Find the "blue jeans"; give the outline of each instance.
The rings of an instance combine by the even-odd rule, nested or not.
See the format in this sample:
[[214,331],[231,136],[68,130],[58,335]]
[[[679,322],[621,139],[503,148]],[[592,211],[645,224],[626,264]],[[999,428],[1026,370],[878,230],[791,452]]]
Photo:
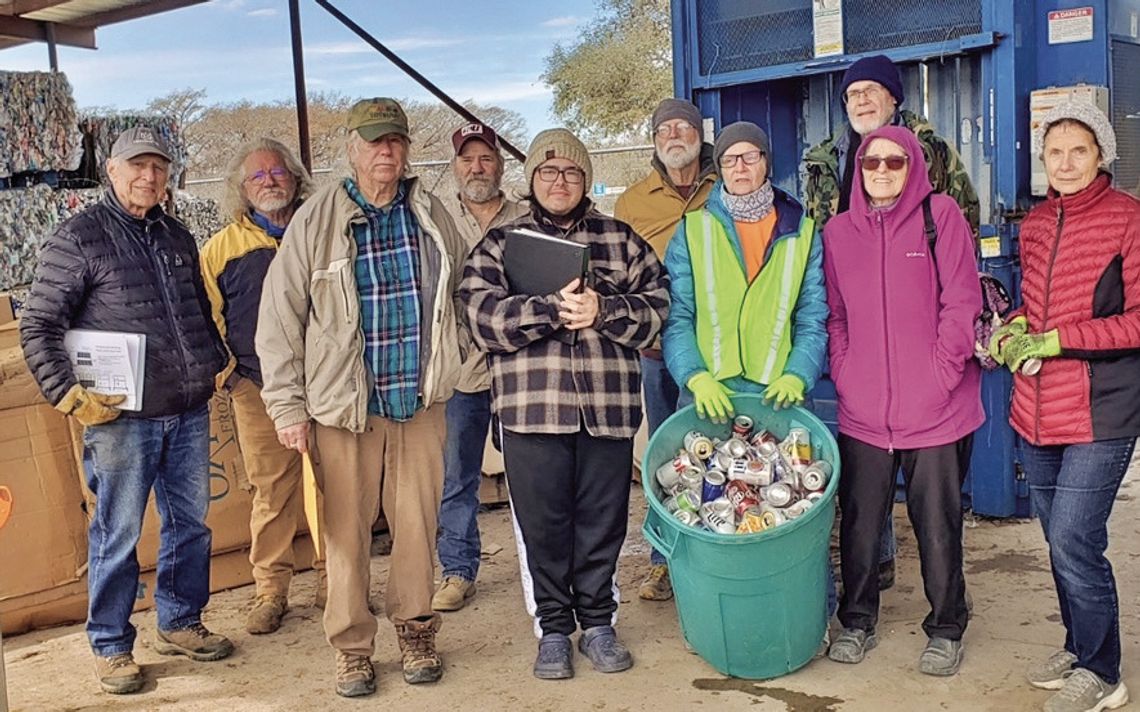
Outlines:
[[1121,438],[1084,444],[1038,447],[1023,443],[1021,447],[1022,463],[1029,481],[1032,505],[1040,519],[1048,546],[1062,620],[1066,630],[1065,649],[1079,658],[1075,666],[1091,670],[1111,685],[1119,682],[1121,656],[1118,597],[1111,564],[1104,555],[1108,544],[1107,522],[1117,493],[1133,453],[1136,438]]
[[205,522],[209,501],[209,413],[206,404],[180,415],[155,418],[120,418],[109,423],[86,428],[84,436],[84,467],[88,486],[97,498],[89,533],[88,587],[89,597],[87,632],[94,654],[105,657],[132,651],[137,631],[129,620],[138,592],[139,566],[136,552],[148,499],[153,488],[160,521],[160,541],[155,594],[159,630],[178,630],[199,623],[201,611],[208,601],[211,533]]
[[443,577],[454,576],[470,582],[475,580],[479,571],[481,544],[477,520],[479,504],[479,489],[484,449],[491,416],[490,409],[490,390],[471,393],[456,391],[446,405],[446,420],[447,432],[445,449],[443,494],[440,507],[437,546]]
[[[640,360],[648,430],[650,437],[663,422],[678,409],[679,387],[674,381],[663,360],[642,356]],[[651,565],[664,565],[666,561],[664,556],[655,549],[651,549]]]

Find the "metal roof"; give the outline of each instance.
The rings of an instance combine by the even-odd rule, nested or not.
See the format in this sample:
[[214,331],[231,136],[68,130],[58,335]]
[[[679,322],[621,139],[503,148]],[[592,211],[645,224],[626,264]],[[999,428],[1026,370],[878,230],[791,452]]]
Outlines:
[[95,30],[101,26],[161,13],[204,2],[208,0],[0,0],[0,49],[37,41],[92,49],[96,47]]

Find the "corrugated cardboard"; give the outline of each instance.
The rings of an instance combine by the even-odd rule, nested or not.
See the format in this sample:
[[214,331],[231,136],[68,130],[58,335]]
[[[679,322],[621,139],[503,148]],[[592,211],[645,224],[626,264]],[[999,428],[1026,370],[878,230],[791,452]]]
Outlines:
[[0,410],[40,404],[45,402],[35,381],[26,367],[22,351],[18,345],[12,348],[0,349]]
[[0,294],[0,325],[7,324],[15,320],[15,313],[11,295],[5,292]]

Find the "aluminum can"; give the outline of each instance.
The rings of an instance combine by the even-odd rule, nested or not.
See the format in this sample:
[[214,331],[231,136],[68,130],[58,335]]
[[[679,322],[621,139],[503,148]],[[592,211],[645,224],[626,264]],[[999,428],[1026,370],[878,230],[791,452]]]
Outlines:
[[789,520],[798,518],[804,514],[814,505],[806,499],[802,499],[792,503],[784,509],[784,513]]
[[782,510],[766,507],[761,510],[760,515],[765,529],[769,529],[777,526],[785,522],[787,518]]
[[686,490],[677,494],[675,497],[678,509],[696,513],[699,509],[701,503],[699,494],[691,490]]
[[826,486],[832,474],[832,467],[829,462],[822,460],[818,460],[813,462],[802,471],[799,478],[802,488],[808,491],[815,492],[822,491]]
[[727,472],[731,466],[732,456],[725,452],[721,451],[717,451],[715,455],[709,460],[709,466],[726,471]]
[[771,433],[764,429],[758,430],[760,431],[755,432],[750,441],[753,446],[759,448],[762,443],[768,442],[778,446],[779,440]]
[[791,486],[787,483],[778,481],[771,484],[762,491],[762,496],[764,501],[777,508],[782,508],[786,507],[794,501],[795,495]]
[[733,480],[728,483],[725,492],[725,496],[733,505],[737,518],[742,518],[748,511],[757,511],[759,506],[759,501],[751,487],[739,480]]
[[733,421],[732,430],[733,436],[743,441],[747,441],[751,435],[754,427],[754,423],[751,417],[742,414],[735,417]]
[[747,469],[746,474],[742,479],[755,487],[766,486],[772,483],[772,471],[770,465],[761,459],[752,459],[747,462]]
[[696,512],[680,509],[673,513],[673,516],[679,521],[689,526],[695,526],[700,523],[700,517]]
[[731,503],[724,499],[703,503],[700,511],[701,521],[713,532],[724,534],[734,534],[736,528]]
[[662,505],[667,509],[670,514],[675,513],[678,509],[678,504],[675,496],[671,495],[662,500]]
[[680,480],[681,470],[676,467],[677,459],[676,458],[664,464],[657,469],[655,473],[656,480],[664,491],[672,490],[676,486]]
[[1042,363],[1041,359],[1037,358],[1029,358],[1024,361],[1020,369],[1021,373],[1026,376],[1035,376],[1040,370]]
[[792,467],[797,469],[805,467],[810,464],[812,453],[809,430],[801,427],[790,428],[787,438],[781,444],[781,450]]
[[741,520],[736,529],[736,534],[743,534],[756,533],[765,530],[766,528],[762,514],[752,511],[748,511]]
[[810,502],[814,505],[821,501],[823,497],[823,493],[819,491],[813,491],[807,493],[804,499]]
[[703,485],[704,476],[704,472],[697,468],[688,468],[680,473],[679,480],[679,485],[685,489],[699,493]]
[[731,460],[728,470],[728,475],[730,479],[746,479],[748,468],[748,460],[744,458],[735,458]]
[[740,458],[746,456],[748,449],[748,444],[743,440],[734,437],[719,444],[717,449],[718,455],[726,455],[731,458]]
[[727,477],[724,471],[717,469],[710,469],[704,473],[701,496],[701,502],[706,503],[722,497],[726,487]]
[[714,450],[712,440],[708,437],[699,431],[693,430],[686,434],[683,441],[684,449],[694,457],[702,461],[708,459],[712,454]]

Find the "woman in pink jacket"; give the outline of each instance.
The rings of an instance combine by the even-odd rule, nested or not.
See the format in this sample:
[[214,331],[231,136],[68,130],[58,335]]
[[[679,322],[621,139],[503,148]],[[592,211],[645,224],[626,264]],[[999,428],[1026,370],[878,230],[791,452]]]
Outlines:
[[[961,543],[962,523],[960,492],[969,462],[973,433],[984,421],[973,325],[982,305],[970,227],[953,199],[932,191],[919,142],[906,127],[885,126],[865,136],[857,154],[860,170],[856,172],[849,210],[829,221],[824,232],[824,267],[830,314],[828,321],[830,369],[838,393],[839,447],[845,473],[840,482],[842,595],[837,616],[845,629],[830,648],[829,657],[837,662],[858,663],[877,642],[879,533],[891,512],[895,473],[902,468],[906,482],[908,512],[917,538],[925,592],[932,609],[922,624],[929,640],[918,661],[921,673],[943,676],[956,674],[962,657],[961,638],[967,622]],[[935,228],[935,249],[930,253],[926,225]]]

